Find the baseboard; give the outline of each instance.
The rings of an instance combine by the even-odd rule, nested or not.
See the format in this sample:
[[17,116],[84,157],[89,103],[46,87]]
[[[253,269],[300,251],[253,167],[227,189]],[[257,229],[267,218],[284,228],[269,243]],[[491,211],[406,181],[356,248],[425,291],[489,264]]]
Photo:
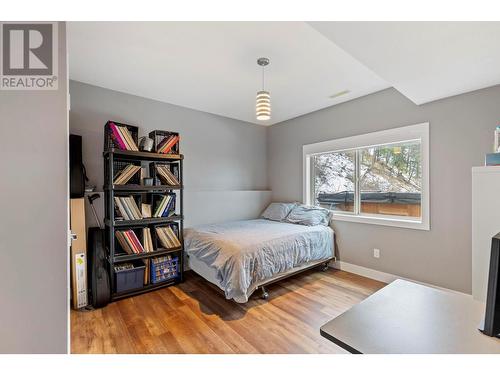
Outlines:
[[397,279],[401,279],[413,282],[445,291],[456,293],[472,298],[472,294],[467,294],[462,292],[446,288],[423,282],[392,274],[349,263],[342,261],[337,261],[330,264],[331,267],[337,269],[352,273],[372,279],[386,283],[391,283]]

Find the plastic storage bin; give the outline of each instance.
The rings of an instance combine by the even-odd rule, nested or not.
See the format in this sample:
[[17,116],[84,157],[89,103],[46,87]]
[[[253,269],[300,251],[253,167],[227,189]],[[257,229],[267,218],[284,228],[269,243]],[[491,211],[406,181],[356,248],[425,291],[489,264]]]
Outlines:
[[162,257],[152,258],[150,266],[151,268],[151,283],[155,284],[169,280],[179,277],[179,256],[164,256]]
[[144,277],[145,267],[143,261],[130,262],[135,266],[131,269],[127,269],[119,271],[114,270],[115,277],[116,293],[126,292],[127,291],[142,288],[144,284]]

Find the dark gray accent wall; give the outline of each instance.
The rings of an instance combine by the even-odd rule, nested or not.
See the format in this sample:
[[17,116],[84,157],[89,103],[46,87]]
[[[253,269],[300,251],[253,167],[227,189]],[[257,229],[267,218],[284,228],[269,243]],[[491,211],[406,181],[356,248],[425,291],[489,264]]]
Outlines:
[[68,176],[67,74],[66,67],[66,34],[65,23],[59,23],[59,54],[58,91],[0,91],[0,156],[1,186],[0,203],[1,209],[0,242],[0,353],[67,353],[68,317]]
[[[274,201],[302,200],[302,145],[424,122],[430,122],[430,201],[431,231],[424,231],[348,222],[334,222],[333,226],[337,233],[341,260],[350,263],[468,293],[471,293],[471,167],[484,164],[484,154],[493,149],[493,130],[500,120],[500,85],[418,106],[393,89],[389,89],[271,126],[268,133],[269,165],[269,177]],[[372,258],[373,247],[381,249],[381,259]]]

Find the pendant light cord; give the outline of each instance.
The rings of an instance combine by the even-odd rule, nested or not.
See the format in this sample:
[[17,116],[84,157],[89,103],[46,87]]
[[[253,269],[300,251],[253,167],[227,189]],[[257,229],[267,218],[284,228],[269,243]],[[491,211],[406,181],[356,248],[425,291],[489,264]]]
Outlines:
[[264,86],[265,88],[264,83],[264,68],[266,67],[262,66],[262,90],[265,91]]

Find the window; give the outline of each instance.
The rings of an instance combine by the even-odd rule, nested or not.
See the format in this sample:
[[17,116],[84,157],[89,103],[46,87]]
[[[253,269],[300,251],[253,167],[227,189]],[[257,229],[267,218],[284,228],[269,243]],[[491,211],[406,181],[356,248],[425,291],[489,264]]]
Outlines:
[[304,199],[306,203],[327,208],[333,211],[334,219],[429,230],[428,127],[427,123],[308,145],[304,146]]

